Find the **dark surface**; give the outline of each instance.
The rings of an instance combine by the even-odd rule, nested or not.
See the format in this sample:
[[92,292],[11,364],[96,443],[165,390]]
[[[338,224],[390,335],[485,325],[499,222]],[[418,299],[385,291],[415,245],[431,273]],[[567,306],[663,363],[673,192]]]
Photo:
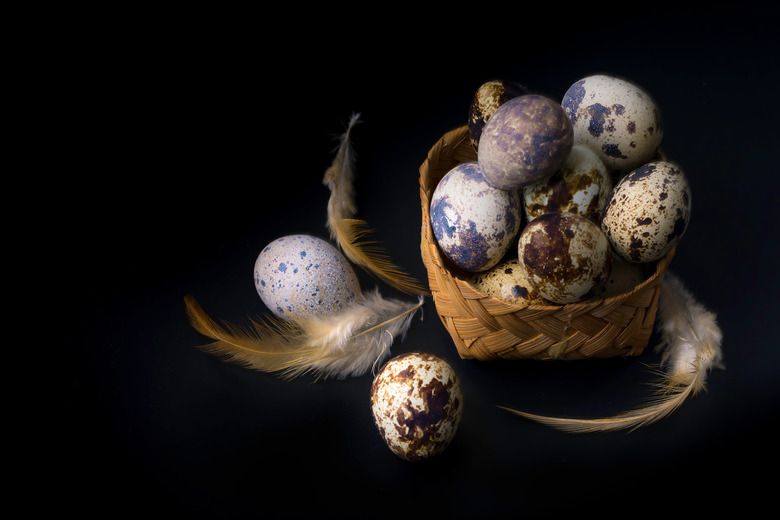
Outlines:
[[[69,329],[63,346],[69,360],[64,441],[54,476],[61,511],[214,518],[334,515],[349,517],[480,517],[588,514],[621,517],[690,512],[710,513],[729,504],[751,512],[775,490],[755,469],[776,462],[772,423],[778,416],[777,279],[777,44],[760,17],[649,16],[623,33],[603,29],[610,16],[600,26],[573,19],[551,38],[522,33],[480,58],[478,38],[449,31],[425,43],[427,22],[411,23],[401,32],[368,30],[368,24],[325,26],[302,51],[290,45],[301,36],[270,37],[261,28],[200,20],[197,26],[172,15],[163,23],[140,22],[77,55],[72,79],[79,94],[66,112],[87,125],[67,156],[101,178],[96,192],[78,190],[59,213],[67,248]],[[725,369],[712,372],[707,392],[691,399],[664,421],[629,433],[570,435],[512,416],[497,405],[553,415],[603,417],[643,404],[660,358],[651,345],[639,359],[576,362],[474,362],[459,358],[429,299],[395,354],[421,349],[449,360],[463,383],[464,417],[453,444],[440,456],[419,465],[402,461],[386,448],[373,425],[369,405],[370,375],[343,381],[315,382],[306,376],[291,382],[224,363],[196,349],[206,340],[191,328],[184,313],[184,295],[193,295],[212,317],[237,322],[266,313],[252,283],[252,265],[262,246],[285,234],[308,233],[324,237],[328,189],[320,182],[351,112],[363,114],[352,138],[358,155],[356,187],[359,211],[397,263],[419,279],[427,279],[420,255],[419,167],[440,135],[465,123],[472,94],[481,83],[495,77],[517,81],[559,100],[570,84],[593,71],[621,75],[642,84],[657,100],[665,119],[664,151],[686,169],[694,196],[692,220],[671,267],[700,302],[716,313],[724,334]],[[386,296],[404,296],[360,273],[364,289],[378,285]]]

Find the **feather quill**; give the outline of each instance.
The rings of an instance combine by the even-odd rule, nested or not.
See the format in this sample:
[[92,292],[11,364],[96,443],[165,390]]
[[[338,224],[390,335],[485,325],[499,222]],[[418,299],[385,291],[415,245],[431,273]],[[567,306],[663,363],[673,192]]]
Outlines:
[[705,390],[708,375],[713,368],[722,368],[722,333],[717,323],[716,316],[697,301],[674,273],[667,272],[663,281],[658,310],[659,321],[657,327],[663,339],[656,349],[662,352],[660,368],[667,367],[658,385],[658,392],[646,406],[607,418],[593,419],[559,418],[534,414],[505,407],[500,407],[515,414],[570,433],[586,433],[636,429],[651,424],[668,416],[680,407],[686,399]]
[[364,293],[347,308],[338,312],[316,317],[292,319],[271,318],[262,321],[252,320],[247,327],[218,322],[209,317],[191,296],[185,298],[186,310],[192,326],[200,333],[214,341],[200,347],[204,351],[246,368],[263,372],[275,372],[285,379],[291,379],[308,373],[319,379],[342,379],[362,375],[375,368],[389,355],[391,346],[396,339],[403,340],[415,313],[423,304],[422,296],[415,304],[382,297],[378,291],[368,293]]
[[352,129],[360,120],[360,113],[352,115],[346,130],[340,137],[340,142],[333,161],[324,174],[323,182],[330,190],[331,194],[328,201],[326,226],[332,239],[337,243],[347,258],[360,267],[397,290],[412,295],[429,295],[428,291],[413,277],[393,262],[386,250],[377,241],[368,239],[374,233],[366,221],[356,218],[357,208],[354,189],[355,161],[355,154],[350,137]]

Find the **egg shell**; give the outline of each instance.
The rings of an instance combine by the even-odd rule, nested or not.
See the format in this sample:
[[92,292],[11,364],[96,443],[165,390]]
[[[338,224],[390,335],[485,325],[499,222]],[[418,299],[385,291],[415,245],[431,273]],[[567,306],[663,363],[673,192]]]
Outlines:
[[608,75],[598,74],[585,77],[571,85],[565,94],[561,103],[571,122],[574,136],[574,144],[581,144],[592,148],[599,156],[609,170],[623,174],[653,159],[660,145],[663,135],[663,120],[657,104],[645,90],[630,81]]
[[519,193],[496,188],[486,183],[477,161],[458,164],[444,176],[435,189],[431,198],[430,219],[433,232],[442,253],[458,268],[471,272],[486,270],[498,263],[513,244],[520,229],[522,217],[522,208]]
[[469,108],[468,127],[470,140],[475,150],[477,150],[480,137],[483,129],[486,123],[498,107],[510,99],[529,93],[528,89],[523,85],[514,82],[503,80],[492,80],[484,83],[479,87],[475,93]]
[[596,293],[609,277],[612,255],[608,240],[597,224],[579,215],[565,212],[544,214],[528,224],[521,234],[518,243],[518,256],[524,264],[529,282],[545,299],[558,304],[574,303],[587,299]]
[[473,275],[469,281],[472,286],[481,293],[512,303],[531,305],[551,305],[533,287],[528,281],[524,266],[515,256],[501,262],[487,271]]
[[317,237],[303,234],[280,237],[268,244],[259,254],[254,265],[254,281],[257,292],[264,304],[276,315],[283,318],[298,318],[323,315],[342,310],[361,294],[359,282],[355,272],[344,256],[331,244]]
[[615,254],[613,256],[610,274],[607,281],[597,292],[594,299],[601,300],[632,291],[637,286],[646,280],[647,276],[642,268],[642,265],[626,261],[620,256]]
[[447,448],[455,436],[461,420],[463,409],[463,397],[461,383],[451,366],[441,358],[427,353],[413,352],[394,357],[384,365],[373,381],[370,393],[371,410],[375,424],[382,438],[393,453],[408,461],[419,461],[439,454]]
[[545,213],[566,212],[576,213],[598,223],[611,192],[612,182],[610,173],[596,154],[590,149],[581,145],[574,145],[562,168],[550,177],[523,189],[523,199],[526,218],[528,222]]
[[573,145],[573,130],[569,119],[560,104],[545,96],[534,94],[527,94],[508,100],[497,109],[486,123],[481,136],[478,151],[478,161],[488,182],[495,187],[509,190],[521,188],[550,176],[561,167]]
[[678,166],[666,161],[654,161],[639,167],[625,176],[615,185],[601,221],[601,227],[608,238],[614,251],[626,260],[639,263],[651,262],[662,258],[676,246],[686,231],[691,214],[692,200],[691,191],[685,174]]

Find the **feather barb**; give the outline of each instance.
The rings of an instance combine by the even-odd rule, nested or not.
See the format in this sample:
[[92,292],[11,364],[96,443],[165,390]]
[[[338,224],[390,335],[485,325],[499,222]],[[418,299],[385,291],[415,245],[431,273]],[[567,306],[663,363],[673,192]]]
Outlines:
[[331,227],[334,231],[337,241],[345,255],[355,264],[372,274],[379,279],[400,291],[412,295],[429,295],[428,291],[413,277],[407,274],[405,270],[394,264],[390,257],[378,242],[368,238],[373,232],[365,221],[357,219],[335,219],[330,219]]
[[213,320],[190,295],[185,298],[186,311],[192,325],[197,332],[211,339],[211,343],[201,346],[201,350],[243,367],[262,372],[273,372],[288,380],[308,373],[317,378],[343,379],[364,374],[375,367],[389,355],[391,346],[396,339],[402,339],[410,326],[412,317],[423,306],[423,297],[414,303],[384,298],[376,291],[363,294],[342,311],[322,316],[290,319],[273,318],[263,321],[251,320],[249,325],[242,327]]

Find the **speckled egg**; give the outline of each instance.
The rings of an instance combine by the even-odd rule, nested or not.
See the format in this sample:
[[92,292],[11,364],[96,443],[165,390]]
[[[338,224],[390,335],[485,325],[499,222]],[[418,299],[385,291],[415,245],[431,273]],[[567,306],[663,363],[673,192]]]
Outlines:
[[478,151],[478,161],[487,181],[494,186],[507,190],[517,189],[539,181],[551,175],[562,166],[573,145],[573,133],[570,121],[560,104],[544,96],[535,94],[527,94],[508,100],[497,109],[486,123],[481,136]]
[[523,199],[526,217],[528,222],[545,213],[566,212],[576,213],[598,223],[612,188],[611,175],[594,151],[582,145],[574,145],[562,168],[548,178],[523,189]]
[[375,424],[382,438],[393,453],[408,461],[416,461],[427,459],[444,451],[455,437],[462,416],[463,404],[462,388],[458,378],[451,366],[441,358],[427,353],[409,353],[397,356],[387,362],[376,376],[372,384],[370,394],[371,409]]
[[691,213],[691,191],[685,174],[678,166],[666,161],[654,161],[639,167],[628,174],[617,183],[605,208],[601,226],[616,253],[630,261],[640,263],[655,261],[663,257],[677,245],[687,228]]
[[518,258],[512,257],[501,262],[489,270],[472,276],[469,282],[478,292],[512,303],[530,305],[551,305],[533,287],[528,281],[524,266]]
[[498,107],[510,99],[530,93],[525,86],[514,82],[503,80],[492,80],[482,84],[476,91],[469,108],[468,124],[468,128],[470,140],[475,150],[477,150],[480,137],[483,129],[487,121],[492,115]]
[[458,164],[444,176],[435,189],[431,197],[430,216],[431,226],[441,252],[457,267],[470,272],[482,271],[490,268],[499,262],[512,245],[520,229],[522,214],[519,192],[495,188],[486,182],[477,161]]
[[577,214],[565,213],[551,213],[540,216],[526,226],[520,236],[518,246],[518,256],[524,264],[529,282],[544,298],[554,303],[563,304],[573,303],[587,299],[596,293],[609,276],[611,266],[612,256],[608,240],[597,224]]
[[611,270],[607,281],[597,292],[593,299],[601,300],[631,291],[641,283],[645,281],[647,277],[641,265],[624,260],[618,255],[613,255]]
[[606,75],[597,74],[583,78],[569,87],[561,103],[571,122],[574,134],[574,144],[582,144],[590,147],[597,153],[609,170],[623,174],[651,160],[659,148],[663,134],[663,121],[658,106],[648,93],[640,87],[624,79]]
[[355,272],[344,256],[331,244],[319,238],[308,235],[290,235],[276,239],[266,246],[257,257],[254,267],[254,283],[261,300],[276,315],[283,318],[297,318],[327,314],[341,310],[362,293],[359,282]]

